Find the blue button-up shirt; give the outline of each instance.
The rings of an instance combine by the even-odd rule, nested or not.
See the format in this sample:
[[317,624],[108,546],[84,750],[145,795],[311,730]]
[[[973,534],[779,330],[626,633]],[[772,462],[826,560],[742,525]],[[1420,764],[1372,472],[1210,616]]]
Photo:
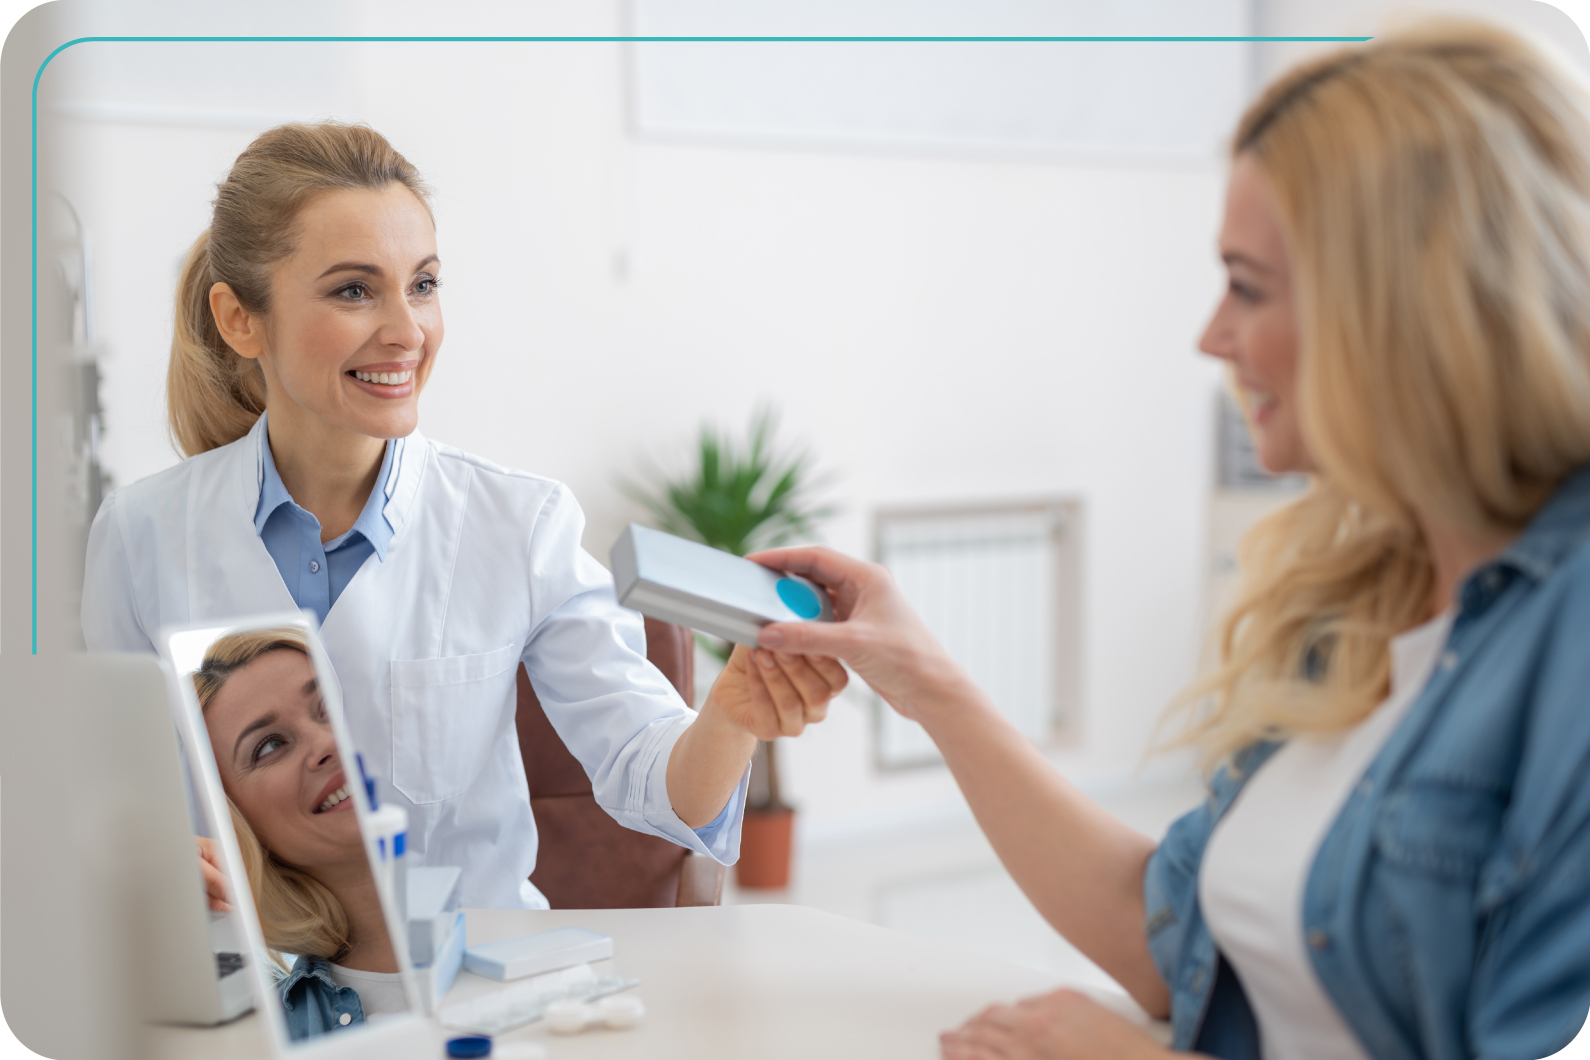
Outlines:
[[[1383,1060],[1533,1059],[1556,1053],[1574,1039],[1590,1008],[1590,466],[1570,476],[1509,549],[1468,576],[1457,593],[1455,621],[1445,650],[1426,687],[1354,789],[1322,842],[1306,882],[1299,925],[1320,983],[1370,1056]],[[1146,868],[1145,891],[1149,948],[1171,994],[1175,1046],[1232,1058],[1258,1058],[1260,1038],[1240,983],[1215,946],[1198,906],[1198,873],[1211,832],[1244,784],[1278,746],[1259,743],[1214,777],[1206,804],[1174,823]]]
[[395,531],[383,513],[393,464],[394,446],[389,440],[374,488],[352,528],[332,541],[321,543],[322,526],[316,517],[294,501],[281,481],[268,443],[262,446],[263,477],[254,525],[298,607],[314,611],[321,624],[345,587],[372,554],[382,561]]

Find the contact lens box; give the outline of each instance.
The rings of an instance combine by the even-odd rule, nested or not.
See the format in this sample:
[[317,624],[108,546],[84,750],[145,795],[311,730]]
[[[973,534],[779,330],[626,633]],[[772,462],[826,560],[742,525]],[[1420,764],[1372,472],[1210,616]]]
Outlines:
[[613,957],[613,942],[609,936],[574,927],[565,927],[469,947],[465,950],[463,964],[470,972],[498,980],[511,980]]
[[417,966],[430,965],[449,939],[456,913],[460,906],[459,892],[461,868],[448,866],[410,866],[407,871],[407,912],[410,959]]
[[433,952],[433,960],[427,966],[416,965],[413,970],[422,1002],[428,1015],[437,1011],[462,966],[466,939],[466,914],[460,910],[450,914],[445,940]]
[[825,590],[799,575],[783,574],[727,552],[631,523],[611,548],[610,561],[619,602],[650,617],[682,625],[737,643],[755,646],[760,628],[770,622],[833,621],[832,605]]

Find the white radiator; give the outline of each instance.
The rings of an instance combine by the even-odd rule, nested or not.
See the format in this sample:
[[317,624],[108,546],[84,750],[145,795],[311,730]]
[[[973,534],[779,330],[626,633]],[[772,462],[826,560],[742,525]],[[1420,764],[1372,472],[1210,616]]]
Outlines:
[[[1077,686],[1078,557],[1075,504],[1059,502],[1030,506],[879,515],[877,526],[877,553],[935,637],[1023,734],[1041,745],[1051,742],[1074,710]],[[937,762],[939,754],[923,729],[879,702],[877,756],[883,768]]]

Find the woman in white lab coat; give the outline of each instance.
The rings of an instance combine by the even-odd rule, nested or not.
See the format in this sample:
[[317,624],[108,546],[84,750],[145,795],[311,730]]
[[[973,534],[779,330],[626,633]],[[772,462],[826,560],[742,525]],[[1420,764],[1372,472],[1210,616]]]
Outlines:
[[431,441],[417,432],[417,402],[441,347],[440,266],[426,190],[413,166],[368,127],[329,124],[281,126],[262,135],[241,155],[217,190],[211,226],[190,251],[179,284],[168,392],[171,429],[187,460],[108,496],[91,529],[83,603],[83,631],[90,650],[151,651],[162,627],[306,607],[315,610],[344,694],[353,736],[369,767],[409,812],[411,853],[424,863],[462,866],[463,904],[486,907],[545,906],[528,879],[536,860],[536,831],[514,727],[516,669],[523,662],[550,721],[592,778],[596,799],[617,821],[727,863],[736,859],[748,763],[756,739],[793,734],[820,718],[846,678],[839,664],[739,649],[695,716],[645,657],[641,619],[616,605],[608,573],[580,547],[584,516],[565,487]]

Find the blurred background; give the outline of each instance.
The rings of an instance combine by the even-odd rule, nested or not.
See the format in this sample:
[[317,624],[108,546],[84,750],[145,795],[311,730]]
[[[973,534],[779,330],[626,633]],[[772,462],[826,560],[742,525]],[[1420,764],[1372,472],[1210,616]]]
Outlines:
[[[1258,472],[1216,366],[1194,348],[1224,282],[1214,250],[1223,193],[1225,143],[1240,111],[1272,74],[1327,43],[390,42],[87,42],[59,54],[40,81],[41,216],[60,237],[44,251],[68,312],[77,394],[72,475],[85,527],[102,494],[176,462],[165,431],[164,380],[178,263],[206,221],[215,183],[255,134],[282,121],[333,118],[370,123],[416,164],[435,190],[448,336],[421,406],[424,433],[495,461],[568,482],[588,513],[585,547],[601,560],[625,523],[649,515],[625,487],[689,473],[703,424],[743,439],[758,406],[777,411],[776,443],[808,453],[828,515],[814,525],[824,544],[889,563],[943,639],[1061,770],[1150,835],[1198,800],[1198,781],[1183,758],[1147,755],[1158,716],[1195,670],[1243,528],[1299,487]],[[266,15],[191,3],[107,6],[106,33],[237,35],[949,35],[1364,36],[1419,12],[1380,3],[1284,0],[764,0],[591,0],[323,3],[282,0]],[[1102,978],[1044,925],[994,860],[929,742],[855,686],[816,730],[778,746],[784,798],[798,809],[793,879],[783,890],[734,890],[728,900],[802,902],[1095,983]],[[1586,66],[1584,41],[1568,18],[1541,2],[1429,3],[1419,10],[1479,14],[1526,31]],[[702,693],[716,663],[698,654]]]

